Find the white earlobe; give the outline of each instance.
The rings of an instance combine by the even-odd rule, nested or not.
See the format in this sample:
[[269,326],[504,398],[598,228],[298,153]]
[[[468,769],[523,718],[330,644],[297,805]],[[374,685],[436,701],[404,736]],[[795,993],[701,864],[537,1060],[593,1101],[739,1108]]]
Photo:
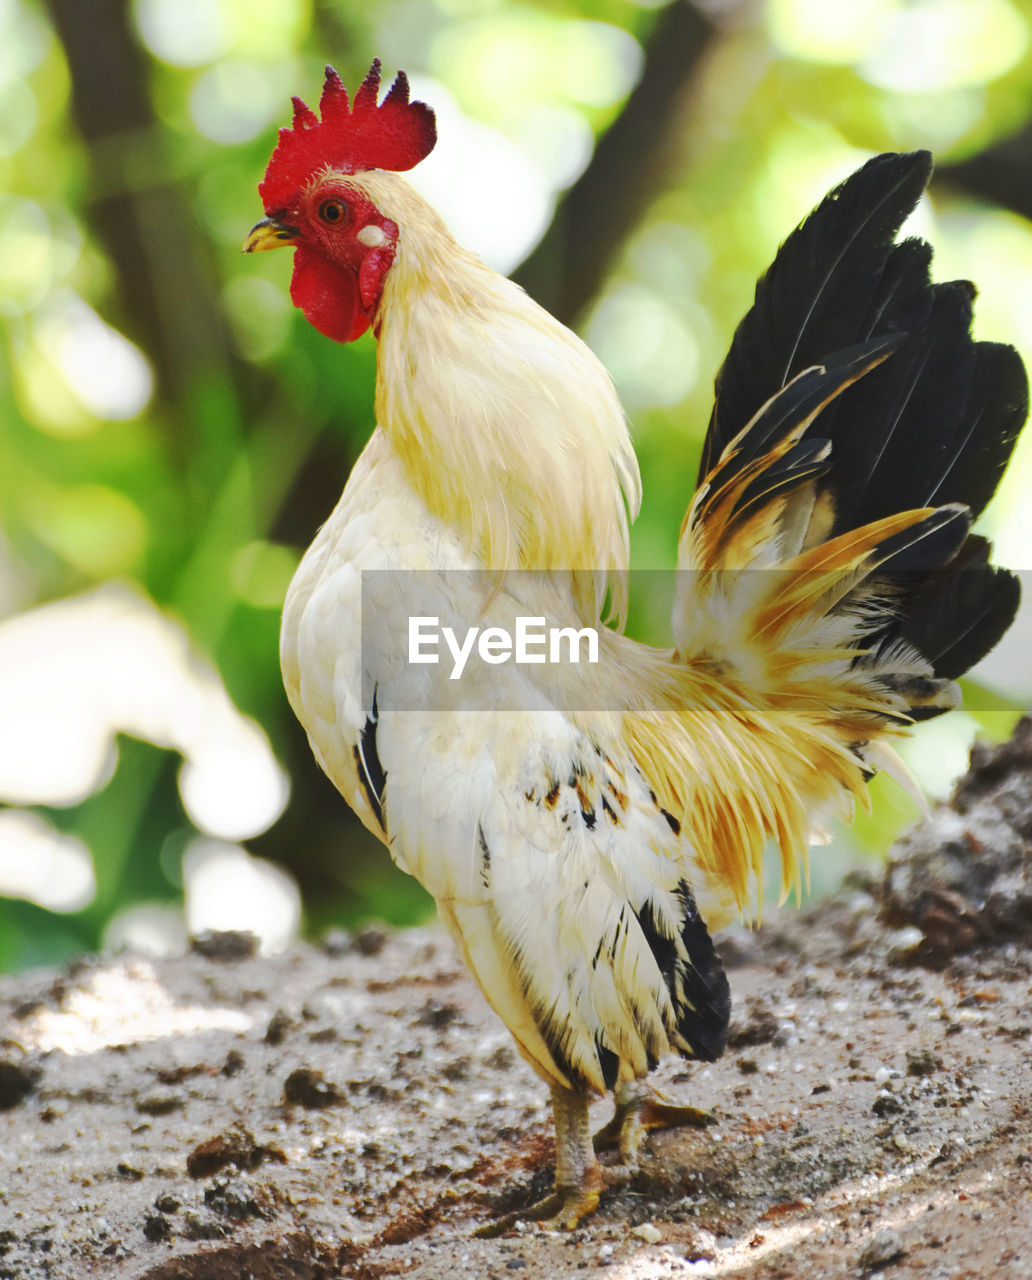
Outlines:
[[363,245],[369,248],[375,248],[382,247],[387,241],[387,236],[383,229],[372,222],[363,227],[357,234],[356,239]]

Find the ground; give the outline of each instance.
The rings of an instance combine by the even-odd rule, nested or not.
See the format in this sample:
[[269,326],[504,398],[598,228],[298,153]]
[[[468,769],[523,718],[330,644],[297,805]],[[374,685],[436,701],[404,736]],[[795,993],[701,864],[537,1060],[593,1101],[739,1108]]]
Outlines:
[[544,1193],[553,1155],[546,1090],[517,1056],[443,936],[432,929],[392,935],[375,928],[263,959],[235,934],[200,940],[188,956],[163,962],[122,956],[0,979],[0,1279],[325,1280],[390,1277],[549,1280],[565,1274],[628,1280],[703,1276],[829,1280],[881,1272],[895,1280],[1019,1280],[1032,1272],[1032,724],[1025,721],[1009,746],[980,750],[952,800],[900,845],[884,875],[865,879],[808,913],[780,915],[755,935],[735,930],[721,943],[737,1004],[727,1056],[711,1066],[668,1061],[653,1080],[669,1097],[710,1110],[712,1127],[653,1134],[643,1148],[640,1172],[572,1234],[547,1233],[528,1223],[502,1239],[475,1239],[475,1227]]

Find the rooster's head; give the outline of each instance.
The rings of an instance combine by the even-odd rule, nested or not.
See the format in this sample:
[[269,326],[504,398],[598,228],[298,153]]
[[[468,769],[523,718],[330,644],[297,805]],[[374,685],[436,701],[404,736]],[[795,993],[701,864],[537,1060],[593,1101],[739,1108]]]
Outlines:
[[283,128],[259,189],[266,217],[253,228],[244,244],[245,253],[288,245],[296,249],[290,297],[320,333],[342,343],[358,338],[373,322],[385,278],[396,252],[399,229],[349,177],[368,170],[409,170],[428,154],[436,142],[435,114],[424,103],[410,102],[408,80],[402,71],[379,106],[380,63],[377,58],[351,103],[337,71],[327,66],[319,117],[297,97],[291,128]]

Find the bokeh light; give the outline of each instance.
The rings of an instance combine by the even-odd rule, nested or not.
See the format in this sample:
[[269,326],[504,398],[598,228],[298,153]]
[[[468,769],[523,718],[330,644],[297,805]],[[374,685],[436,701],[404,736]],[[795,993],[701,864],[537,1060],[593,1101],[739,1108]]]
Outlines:
[[279,868],[264,860],[252,857],[240,846],[212,840],[196,840],[185,851],[183,866],[187,927],[192,936],[207,932],[235,930],[253,932],[260,940],[262,950],[267,953],[281,949],[296,938],[301,920],[301,903],[296,883]]
[[92,902],[96,889],[96,882],[92,857],[86,844],[76,837],[58,832],[37,813],[15,809],[0,810],[0,892],[12,897],[22,898],[54,912],[73,912],[82,910]]
[[217,674],[193,652],[182,628],[139,594],[123,586],[111,585],[21,614],[0,624],[0,801],[10,804],[70,806],[81,802],[111,777],[118,734],[127,734],[179,751],[184,758],[181,776],[184,805],[200,829],[218,837],[247,838],[265,830],[280,815],[288,797],[288,781],[272,755],[265,733],[235,710]]

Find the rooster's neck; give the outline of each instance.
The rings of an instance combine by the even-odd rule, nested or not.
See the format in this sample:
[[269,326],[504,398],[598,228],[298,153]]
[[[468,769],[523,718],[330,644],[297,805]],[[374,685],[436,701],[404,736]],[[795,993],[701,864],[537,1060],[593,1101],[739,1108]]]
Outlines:
[[628,513],[637,514],[640,480],[624,417],[608,374],[583,342],[534,303],[524,292],[458,246],[425,204],[426,216],[415,231],[398,215],[403,237],[381,299],[376,404],[378,420],[403,463],[410,482],[430,511],[457,531],[487,568],[598,569],[602,574],[627,568]]

